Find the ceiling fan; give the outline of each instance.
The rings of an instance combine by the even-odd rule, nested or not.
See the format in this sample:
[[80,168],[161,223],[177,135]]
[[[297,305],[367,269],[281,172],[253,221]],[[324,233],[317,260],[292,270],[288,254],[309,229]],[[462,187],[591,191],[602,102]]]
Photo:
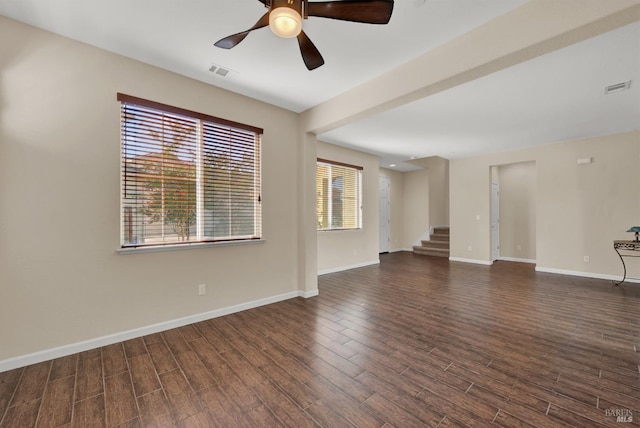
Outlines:
[[391,18],[394,0],[344,0],[313,2],[306,0],[259,0],[269,10],[257,21],[254,26],[245,31],[228,36],[216,42],[215,46],[226,49],[231,49],[242,41],[251,31],[268,26],[277,35],[284,38],[297,38],[303,60],[308,70],[313,70],[324,64],[324,59],[316,47],[302,29],[302,20],[311,16],[355,22],[375,24],[387,24]]

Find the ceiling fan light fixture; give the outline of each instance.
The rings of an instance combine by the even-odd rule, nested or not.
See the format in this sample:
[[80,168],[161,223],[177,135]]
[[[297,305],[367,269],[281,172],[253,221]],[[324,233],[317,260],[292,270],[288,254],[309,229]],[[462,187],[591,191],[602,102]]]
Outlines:
[[333,0],[309,2],[309,0],[259,0],[268,10],[253,26],[246,30],[226,37],[217,41],[214,46],[229,50],[244,40],[252,31],[269,26],[274,34],[282,38],[292,38],[296,37],[304,63],[308,70],[314,70],[324,64],[324,59],[317,48],[302,29],[302,21],[310,16],[371,24],[387,24],[391,16],[393,9],[394,0]]
[[269,26],[272,32],[278,36],[284,38],[292,38],[298,36],[302,28],[302,17],[297,11],[292,8],[286,6],[282,6],[272,10],[269,16]]

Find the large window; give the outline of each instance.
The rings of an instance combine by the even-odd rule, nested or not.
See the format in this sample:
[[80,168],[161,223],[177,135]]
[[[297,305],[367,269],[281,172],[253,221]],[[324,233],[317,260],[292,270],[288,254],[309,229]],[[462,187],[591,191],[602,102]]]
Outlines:
[[124,248],[257,239],[261,237],[260,144],[261,129],[125,95],[117,94],[121,105],[121,166],[122,170],[121,245]]
[[361,177],[362,167],[354,166],[322,159],[317,159],[317,178],[316,182],[317,202],[317,230],[356,229],[361,227]]

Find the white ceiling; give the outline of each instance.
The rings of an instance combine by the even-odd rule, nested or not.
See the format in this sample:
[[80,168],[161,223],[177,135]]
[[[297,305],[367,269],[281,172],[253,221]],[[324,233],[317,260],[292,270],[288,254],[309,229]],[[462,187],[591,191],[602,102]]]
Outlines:
[[[403,162],[409,159],[436,156],[452,159],[563,141],[572,140],[640,129],[640,24],[633,24],[593,38],[381,114],[372,116],[321,135],[321,140],[373,153],[380,157],[382,166],[396,165],[395,169],[409,170],[418,168]],[[605,94],[604,86],[632,80],[630,90]]]
[[[527,0],[396,0],[389,25],[370,25],[311,17],[304,22],[304,29],[323,55],[326,65],[310,72],[304,67],[295,39],[279,39],[266,28],[252,32],[242,43],[230,50],[215,48],[213,43],[223,37],[250,28],[266,11],[259,0],[0,0],[0,14],[114,52],[297,112],[302,112],[388,71],[523,4]],[[450,159],[532,145],[631,130],[640,128],[640,24],[633,24],[409,104],[319,135],[319,139],[379,155],[383,166],[395,163],[396,169],[407,170],[413,166],[403,162],[411,157],[441,156]],[[605,96],[603,86],[632,79],[631,90]],[[214,64],[233,70],[229,77],[223,78],[207,71]]]

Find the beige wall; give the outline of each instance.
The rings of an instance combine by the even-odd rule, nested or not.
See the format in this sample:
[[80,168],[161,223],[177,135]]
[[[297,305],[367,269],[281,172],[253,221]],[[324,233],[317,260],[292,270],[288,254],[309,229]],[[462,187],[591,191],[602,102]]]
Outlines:
[[390,228],[390,252],[399,251],[408,248],[404,246],[403,238],[404,220],[403,190],[404,186],[404,173],[380,167],[379,174],[390,178]]
[[316,187],[317,143],[316,135],[308,133],[301,133],[300,138],[301,143],[298,148],[298,204],[297,208],[298,214],[298,247],[297,251],[298,269],[298,285],[304,287],[306,292],[313,292],[318,290],[318,246],[317,242]]
[[[420,245],[420,241],[428,239],[431,227],[449,225],[449,161],[438,156],[408,161],[422,169],[402,173],[381,168],[381,173],[391,177],[392,193],[394,189],[397,196],[392,198],[392,249],[412,251],[413,245]],[[394,235],[399,237],[394,244]],[[394,221],[393,211],[397,213]]]
[[426,170],[428,178],[428,223],[430,227],[441,226],[449,226],[449,160],[436,156],[419,159],[409,160],[408,162]]
[[438,157],[428,158],[427,168],[429,172],[429,222],[430,226],[449,226],[449,160]]
[[496,168],[498,175],[497,183],[499,184],[499,204],[500,258],[506,258],[517,259],[525,261],[532,261],[536,259],[536,162],[520,162],[512,164],[501,165]]
[[378,220],[379,214],[378,201],[379,173],[378,158],[372,155],[348,149],[322,142],[317,142],[317,157],[325,159],[363,167],[362,176],[362,228],[358,230],[328,231],[317,231],[318,249],[318,270],[319,274],[376,263],[379,261],[378,250],[379,245],[378,238]]
[[402,200],[404,216],[403,219],[403,243],[402,247],[408,250],[414,245],[420,245],[421,239],[429,239],[430,220],[429,215],[429,189],[429,171],[423,168],[422,170],[412,171],[404,173]]
[[[451,161],[450,166],[451,257],[489,263],[490,257],[490,166],[527,161],[536,161],[536,250],[537,268],[586,274],[609,275],[621,275],[621,264],[612,248],[612,240],[632,238],[624,230],[640,221],[640,170],[637,166],[640,155],[640,131],[555,144],[529,149]],[[628,262],[631,275],[638,277],[640,265]],[[577,159],[593,157],[593,164],[577,165]],[[589,256],[590,262],[584,262],[584,256]]]
[[391,251],[412,251],[413,245],[420,245],[421,240],[428,239],[431,227],[449,225],[449,161],[439,157],[431,157],[409,161],[409,162],[424,169],[406,172],[401,172],[380,168],[380,174],[390,177],[391,181]]
[[[298,233],[305,228],[298,226],[299,169],[293,168],[300,161],[298,115],[208,85],[76,42],[0,17],[0,362],[5,359],[274,296],[298,291]],[[115,254],[119,244],[119,106],[115,93],[121,92],[264,128],[263,149],[263,226],[265,242],[261,244],[125,255]],[[197,284],[207,284],[207,295],[197,296]]]

